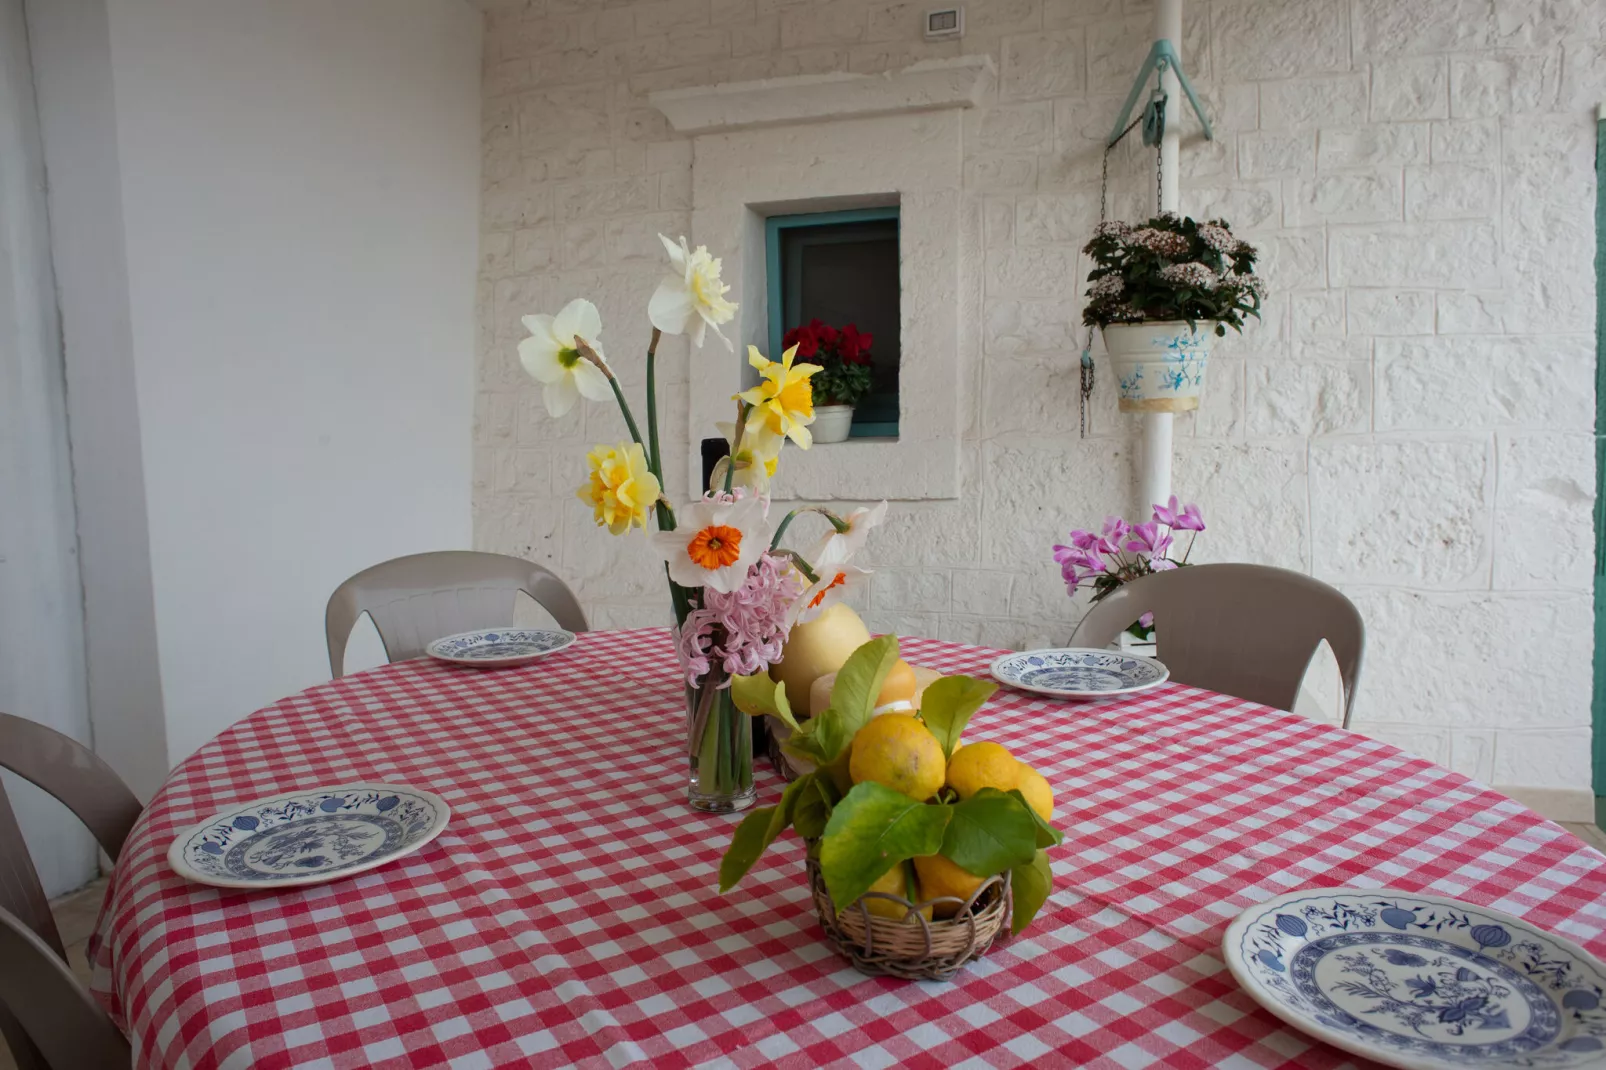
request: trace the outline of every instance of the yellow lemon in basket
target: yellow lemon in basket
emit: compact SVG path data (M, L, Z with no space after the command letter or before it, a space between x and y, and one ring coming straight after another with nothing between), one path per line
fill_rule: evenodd
M1020 774L1016 785L1030 806L1044 822L1052 821L1054 809L1052 790L1047 780L1040 773L1020 762Z
M987 740L966 745L955 751L948 765L946 780L962 799L967 799L982 789L989 787L1006 792L1018 786L1022 765L1001 745Z
M872 885L868 891L900 896L912 904L920 902L921 898L912 868L906 861L895 865ZM902 905L886 899L868 897L863 900L866 909L872 914L901 921L909 914L908 909ZM932 909L928 906L920 911L929 921L932 917Z
M911 714L889 714L871 719L855 736L851 746L849 770L853 783L874 781L920 801L928 799L941 788L945 777L944 757L941 745L924 724Z
M936 917L952 917L987 878L974 876L944 856L938 854L918 857L912 860L919 879L919 893L916 901L946 897L952 897L962 902L935 904Z

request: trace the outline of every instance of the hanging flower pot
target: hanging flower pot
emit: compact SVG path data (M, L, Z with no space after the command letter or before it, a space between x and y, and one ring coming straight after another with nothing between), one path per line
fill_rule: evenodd
M1234 236L1225 220L1199 222L1167 212L1136 226L1118 221L1102 222L1084 251L1093 261L1083 323L1102 328L1118 385L1120 410L1130 412L1182 412L1199 408L1212 335L1223 336L1228 326L1241 331L1246 316L1259 317L1265 286L1254 273L1255 249Z
M1102 329L1119 389L1119 409L1126 412L1181 412L1197 409L1203 388L1209 355L1211 334L1201 325L1192 325L1183 321L1163 321L1129 324L1111 324Z

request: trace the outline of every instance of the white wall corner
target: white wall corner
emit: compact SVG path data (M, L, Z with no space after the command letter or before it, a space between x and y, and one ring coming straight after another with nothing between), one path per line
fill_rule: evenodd
M692 133L772 126L831 118L864 117L975 106L995 79L992 57L983 55L921 61L899 71L876 74L832 73L719 84L649 93L649 102L663 113L677 132Z

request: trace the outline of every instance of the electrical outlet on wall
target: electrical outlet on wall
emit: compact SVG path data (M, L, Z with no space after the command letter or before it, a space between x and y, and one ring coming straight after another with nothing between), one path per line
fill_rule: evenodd
M927 39L956 38L962 36L964 28L963 8L959 6L929 10L926 12L924 34Z

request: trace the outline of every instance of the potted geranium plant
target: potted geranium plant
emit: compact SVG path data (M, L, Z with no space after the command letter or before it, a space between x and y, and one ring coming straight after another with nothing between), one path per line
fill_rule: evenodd
M1234 236L1225 220L1202 222L1166 212L1137 226L1117 221L1101 223L1083 251L1093 259L1083 323L1101 328L1118 380L1121 411L1176 412L1196 409L1203 386L1211 335L1223 336L1228 326L1241 332L1245 316L1258 317L1265 290L1263 281L1253 273L1257 250Z
M851 323L839 329L816 318L807 324L787 331L783 338L783 347L797 346L797 356L820 366L812 381L816 401L814 422L811 429L814 443L832 443L844 441L849 437L854 407L872 388L872 335L861 331Z

